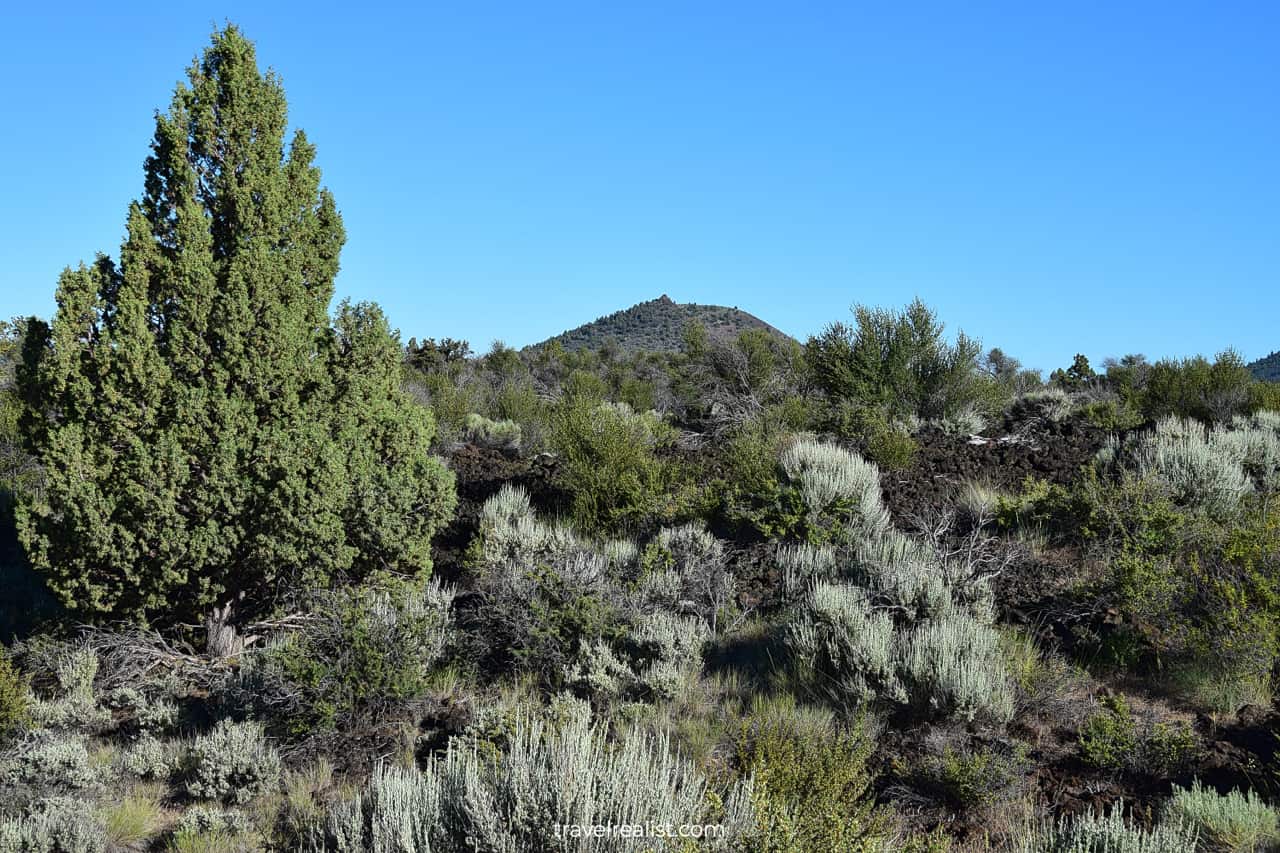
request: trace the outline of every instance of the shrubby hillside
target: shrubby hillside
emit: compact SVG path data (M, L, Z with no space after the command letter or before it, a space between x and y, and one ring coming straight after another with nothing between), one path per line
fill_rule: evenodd
M1280 386L1257 379L1234 350L1179 360L1122 355L1095 366L1082 354L1046 377L944 323L927 305L860 306L802 344L743 314L658 300L609 317L579 341L474 353L466 340L399 340L376 305L328 305L344 232L304 134L284 145L284 91L236 28L219 31L157 122L142 201L130 207L121 253L63 273L56 316L0 325L0 853L323 851L337 853L1004 851L1251 851L1280 849L1280 508Z
M1280 352L1273 352L1267 356L1250 363L1249 367L1255 377L1260 380L1273 382L1280 381Z
M743 331L760 329L783 338L787 336L764 321L736 307L676 303L664 294L658 298L637 304L560 334L534 347L541 348L554 341L566 350L616 348L623 352L675 352L681 348L686 327L691 323L699 323L713 339L731 338Z

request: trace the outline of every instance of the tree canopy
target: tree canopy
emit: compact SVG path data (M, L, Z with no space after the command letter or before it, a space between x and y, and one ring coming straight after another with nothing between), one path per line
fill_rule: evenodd
M290 585L324 585L379 570L414 572L430 569L430 538L454 504L451 474L426 451L435 431L430 412L411 403L400 389L400 346L377 306L342 304L332 322L329 313L345 230L333 198L321 185L313 147L299 129L286 147L287 102L278 76L259 71L252 43L228 26L190 67L167 112L157 114L142 199L130 205L118 263L105 255L61 274L53 323L30 321L19 379L29 446L45 470L45 484L18 506L19 533L33 563L67 605L83 613L150 617L188 614L235 595L261 610Z

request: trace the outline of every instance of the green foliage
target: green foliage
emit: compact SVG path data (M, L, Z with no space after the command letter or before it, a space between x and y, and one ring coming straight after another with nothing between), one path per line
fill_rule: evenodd
M1140 398L1142 408L1148 419L1171 416L1197 419L1205 423L1225 422L1237 414L1249 414L1258 405L1253 388L1255 380L1239 354L1229 349L1218 354L1212 363L1201 355L1182 360L1164 359L1150 366Z
M806 361L817 385L833 399L849 401L882 410L894 417L917 416L924 419L943 418L971 406L994 411L1002 407L1005 393L998 383L978 369L979 343L960 332L952 346L943 339L944 327L929 308L917 299L902 311L857 306L854 327L841 323L830 324L820 335L810 339L805 350Z
M966 810L983 808L1011 798L1019 788L1019 783L1028 768L1025 748L1020 746L1012 751L1003 751L987 747L976 749L958 749L947 745L941 753L925 760L922 767L912 775L916 783L953 808Z
M1262 801L1254 791L1243 793L1237 789L1223 795L1194 781L1189 790L1174 785L1174 791L1165 808L1164 820L1181 822L1196 828L1202 841L1212 849L1237 853L1250 853L1261 850L1273 850L1280 845L1280 817L1275 809Z
M671 507L667 502L671 473L657 453L674 441L674 431L656 415L634 413L626 404L601 404L574 397L564 400L554 414L550 441L560 456L559 476L572 497L573 519L585 531L619 531L638 526L653 516L670 516Z
M472 412L466 419L466 435L469 441L482 446L512 450L519 450L521 444L522 432L520 425L511 420L494 421Z
M8 738L25 728L29 720L30 692L26 680L16 668L6 652L0 647L0 744L4 743Z
M1074 357L1072 365L1064 370L1060 369L1052 372L1049 380L1052 385L1068 391L1075 391L1083 389L1096 379L1097 375L1086 356L1078 353Z
M824 428L844 441L855 445L864 456L883 470L894 471L909 468L918 449L918 444L903 424L891 420L881 409L844 402L837 402L831 406Z
M274 792L279 785L281 766L279 755L266 739L261 725L254 722L237 722L222 720L209 733L197 736L182 761L181 772L185 780L185 793L196 798L217 800L230 804L244 804L263 794Z
M1180 773L1192 765L1199 750L1199 743L1187 724L1156 723L1149 725L1139 724L1124 696L1114 695L1103 699L1101 708L1084 721L1078 735L1082 756L1086 762L1100 769L1115 771L1141 772L1159 777Z
M268 644L264 649L246 654L236 694L241 701L280 722L287 733L296 736L350 722L356 714L421 696L452 638L449 609L454 595L433 582L425 583L387 580L380 583L320 594L311 607L305 624Z
M25 433L46 474L45 488L21 499L18 528L31 559L66 605L84 616L188 618L216 602L244 593L251 608L267 609L276 589L362 576L376 567L412 572L430 568L430 538L453 507L451 476L428 451L435 427L428 411L411 405L400 388L401 350L378 308L343 304L332 321L328 313L344 232L333 198L321 185L313 147L299 130L285 153L286 103L278 77L259 73L253 46L233 26L219 31L157 122L142 202L131 204L119 263L103 257L62 274L53 324L30 323L19 382L26 404Z
M1041 531L1060 538L1071 539L1089 538L1093 535L1096 522L1093 517L1094 507L1083 489L1066 487L1049 481L1028 476L1022 483L1021 491L1015 495L1001 493L996 496L993 509L995 520L1000 528L1006 530L1032 530Z
M611 343L620 353L693 351L687 346L687 331L692 325L704 345L713 339L730 340L743 331L759 329L780 337L781 333L752 315L735 307L678 303L664 295L656 299L642 302L561 334L539 346L543 348L558 343L565 351L598 350Z
M1120 432L1136 428L1144 422L1143 414L1123 400L1115 399L1104 399L1086 402L1079 409L1080 415L1088 422L1102 429L1112 432Z
M751 849L769 853L839 853L880 850L889 829L885 817L876 809L871 789L872 775L867 765L875 744L861 722L826 736L818 736L784 720L764 720L753 729L745 729L738 745L738 760L744 772L753 776L755 812L759 836Z

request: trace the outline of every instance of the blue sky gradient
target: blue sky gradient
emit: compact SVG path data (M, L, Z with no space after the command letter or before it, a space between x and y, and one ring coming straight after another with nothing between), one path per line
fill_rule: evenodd
M50 314L58 270L102 250L117 253L129 200L139 196L153 116L216 24L237 22L284 80L294 123L306 129L349 229L338 295L379 301L405 336L463 336L481 350L495 337L522 346L663 292L680 301L738 306L803 339L859 302L898 306L920 295L950 324L1047 371L1074 355L1188 355L1233 345L1253 359L1280 347L1280 3L866 3L655 2L642 3L272 4L254 3L32 4L10 7L0 42L0 84L7 120L0 142L0 315Z

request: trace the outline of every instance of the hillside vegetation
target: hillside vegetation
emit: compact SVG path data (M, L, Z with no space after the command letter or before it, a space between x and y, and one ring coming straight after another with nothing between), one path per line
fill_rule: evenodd
M538 349L555 342L567 350L615 348L622 352L643 352L668 353L678 351L682 346L686 328L693 323L701 325L712 339L728 339L746 330L759 329L783 338L787 336L760 319L735 307L676 303L665 294L658 298L637 304L560 334L532 348Z
M1267 356L1250 363L1249 367L1255 377L1262 381L1276 382L1280 380L1280 352L1273 352Z
M1094 366L1081 354L1046 377L943 322L928 305L859 306L802 344L741 313L658 300L629 310L634 338L476 352L462 339L398 341L374 304L328 306L344 236L336 202L321 186L316 153L300 131L286 147L284 92L238 29L219 30L157 123L142 201L130 206L122 251L62 274L56 314L0 327L0 853L473 853L1003 851L1014 853L1176 853L1280 850L1280 386L1257 380L1236 352L1155 361L1130 353Z

